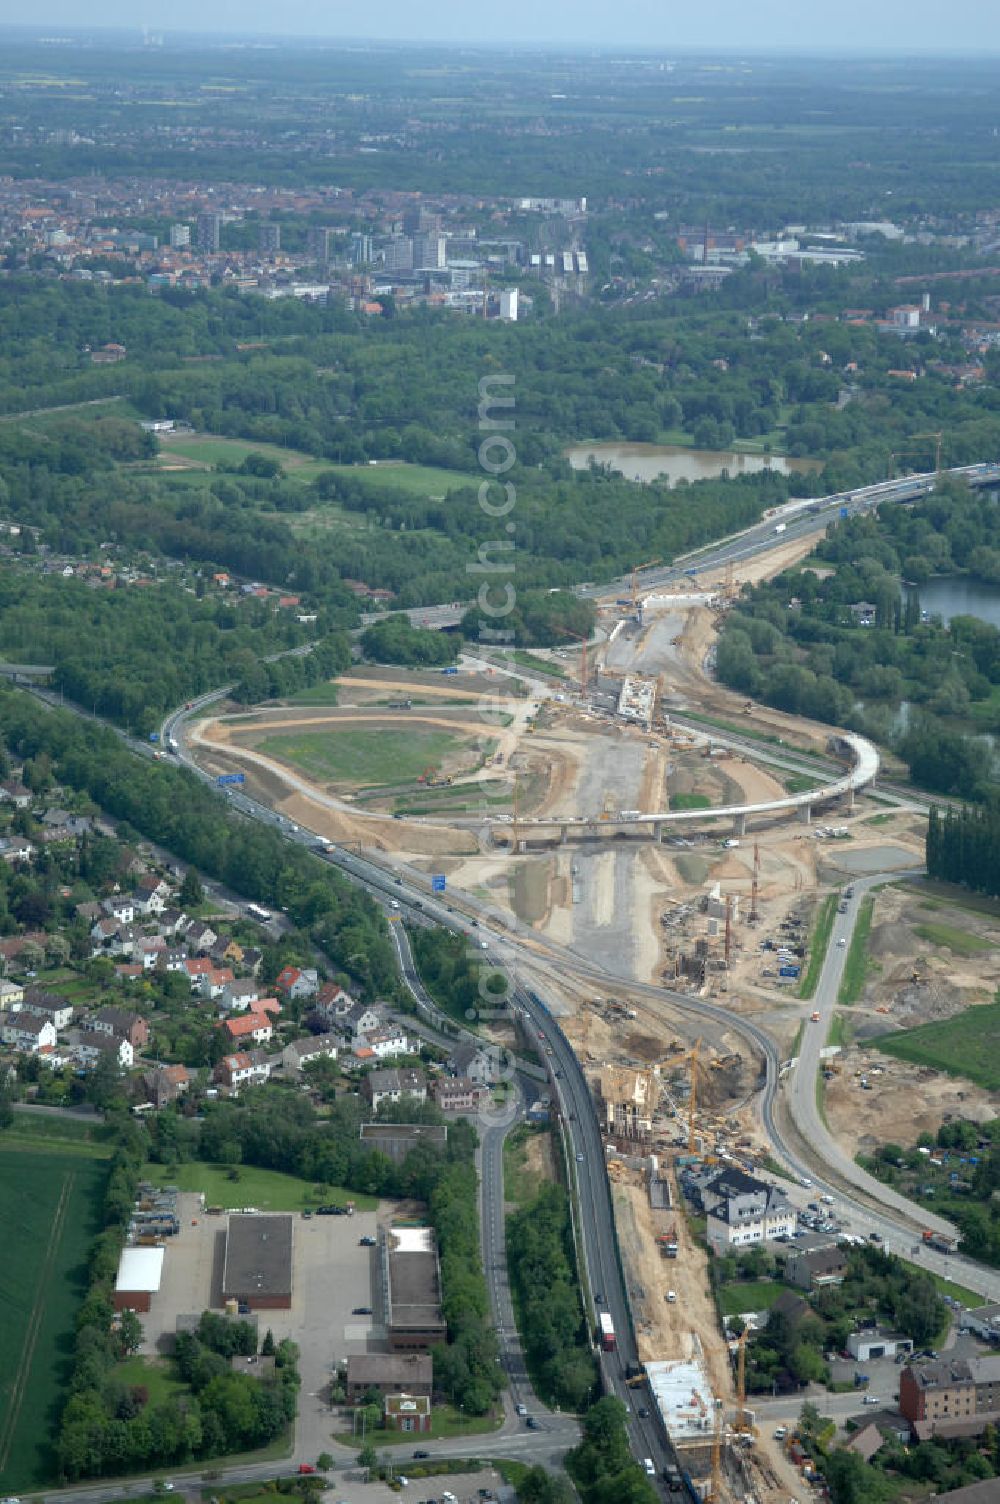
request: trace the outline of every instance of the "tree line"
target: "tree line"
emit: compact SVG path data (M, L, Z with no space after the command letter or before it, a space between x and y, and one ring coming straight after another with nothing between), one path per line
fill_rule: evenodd
M597 1377L588 1325L582 1308L568 1197L563 1187L547 1183L528 1204L507 1216L507 1259L522 1343L533 1387L546 1404L581 1413L594 1398Z
M943 812L935 807L930 810L925 845L925 859L929 876L957 884L992 897L1000 896L1000 807L992 803L986 808L949 808Z

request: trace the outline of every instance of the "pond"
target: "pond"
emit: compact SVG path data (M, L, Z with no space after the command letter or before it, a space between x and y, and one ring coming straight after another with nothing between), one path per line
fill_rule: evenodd
M666 478L672 485L682 479L690 482L718 478L724 470L732 476L755 474L769 468L780 474L805 473L821 469L821 462L807 459L791 459L778 455L694 449L682 446L614 441L576 444L563 451L573 469L586 470L591 462L607 466L632 480L643 482Z
M1000 588L982 581L963 576L943 576L929 579L918 587L910 587L918 597L920 609L932 616L939 615L946 623L955 615L971 615L1000 628Z

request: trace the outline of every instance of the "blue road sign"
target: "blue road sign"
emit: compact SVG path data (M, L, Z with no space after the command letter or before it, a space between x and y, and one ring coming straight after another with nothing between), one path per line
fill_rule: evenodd
M840 507L840 514L841 518L847 518L849 515L849 509L845 506Z
M432 891L437 892L444 892L446 889L446 876L442 874L433 874L431 880Z
M219 786L236 785L241 785L245 783L245 774L241 773L234 773L226 775L219 775L217 782Z

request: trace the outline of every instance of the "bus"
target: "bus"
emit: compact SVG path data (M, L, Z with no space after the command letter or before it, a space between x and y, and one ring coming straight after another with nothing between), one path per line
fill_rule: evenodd
M246 908L247 916L262 923L266 923L272 920L273 916L271 911L255 903L248 903Z

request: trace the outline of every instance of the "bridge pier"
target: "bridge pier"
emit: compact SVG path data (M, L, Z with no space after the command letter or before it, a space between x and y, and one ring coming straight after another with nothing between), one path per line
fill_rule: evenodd
M812 806L807 804L800 807L799 812L799 817L800 823L807 825L811 825Z
M560 828L559 844L564 846L567 842L567 827L564 823Z
M741 813L734 816L733 825L733 835L738 838L746 835L746 813Z

